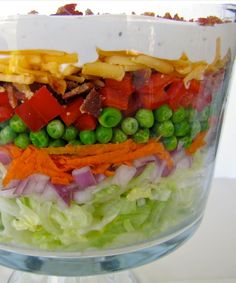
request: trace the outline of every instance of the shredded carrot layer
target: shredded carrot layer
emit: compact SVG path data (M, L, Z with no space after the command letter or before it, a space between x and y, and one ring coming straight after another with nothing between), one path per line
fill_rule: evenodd
M67 155L58 155L52 157L54 161L58 166L66 171L72 170L75 168L80 168L86 166L96 166L97 169L99 165L105 166L108 164L111 165L123 163L127 163L130 164L130 162L138 158L154 154L160 158L166 160L169 167L173 166L172 160L169 153L165 149L162 143L154 141L155 140L151 140L146 144L141 145L139 144L135 144L134 142L128 143L119 144L113 148L113 151L107 151L84 157L72 155L73 156Z
M172 167L173 162L169 153L165 149L162 143L151 139L147 144L137 144L130 140L120 144L72 146L63 148L40 149L30 146L25 150L18 150L15 146L11 146L9 150L13 158L13 160L9 167L6 175L3 181L3 185L6 186L11 180L16 179L22 180L35 173L41 173L51 177L51 182L57 184L69 184L73 179L71 173L73 169L80 168L86 166L90 166L94 174L104 173L107 176L111 176L115 173L109 168L115 168L122 164L132 165L132 161L138 158L150 155L156 155L161 159L166 161L169 167Z
M34 148L32 145L23 151L21 155L14 158L8 169L7 174L3 180L3 185L6 186L11 180L16 179L22 180L35 173L41 173L50 176L53 183L65 184L69 184L72 180L72 176L68 173L63 172L60 168L58 168L48 154L42 150ZM12 153L12 149L10 152Z
M82 157L95 155L102 154L107 152L111 152L126 148L130 149L138 147L136 143L135 143L130 139L125 142L118 144L103 144L83 145L68 145L64 147L54 147L56 148L51 147L44 149L48 154L59 155L74 155Z
M200 132L196 137L192 143L189 148L186 149L186 153L189 154L194 154L195 152L206 144L205 140L204 140L207 133L207 131L203 131L205 132Z

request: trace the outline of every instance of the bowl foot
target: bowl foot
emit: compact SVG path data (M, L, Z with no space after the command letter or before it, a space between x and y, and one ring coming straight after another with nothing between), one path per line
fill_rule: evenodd
M33 283L31 282L38 283L119 283L123 282L128 283L138 283L138 282L133 273L129 271L120 272L103 275L88 276L82 277L61 277L51 276L41 275L30 273L18 271L14 271L8 281L8 283Z

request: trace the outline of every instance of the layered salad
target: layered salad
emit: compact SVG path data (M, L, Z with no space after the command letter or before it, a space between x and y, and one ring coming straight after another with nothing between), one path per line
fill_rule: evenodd
M211 150L215 137L219 115L218 111L223 99L222 89L230 54L220 55L220 39L216 43L216 58L210 63L203 61L192 62L184 52L178 60L170 60L154 57L131 50L120 50L108 51L97 48L98 57L96 61L78 66L78 54L44 49L0 51L0 164L1 178L0 201L0 242L51 250L72 250L101 249L128 245L154 239L171 231L188 220L199 217L205 191L214 159L214 154ZM213 158L209 158L209 151L213 154Z

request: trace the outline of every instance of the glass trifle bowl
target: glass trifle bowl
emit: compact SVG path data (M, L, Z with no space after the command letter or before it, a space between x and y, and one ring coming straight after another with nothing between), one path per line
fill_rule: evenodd
M141 16L131 15L45 16L35 15L11 17L0 22L1 37L0 42L0 117L1 121L0 142L1 179L0 204L1 221L0 242L0 264L14 269L38 274L15 272L8 282L137 282L130 273L112 273L139 266L157 259L175 249L191 236L200 224L206 203L213 172L226 98L226 92L235 55L235 24L214 18L202 19L196 22L154 17L150 13Z

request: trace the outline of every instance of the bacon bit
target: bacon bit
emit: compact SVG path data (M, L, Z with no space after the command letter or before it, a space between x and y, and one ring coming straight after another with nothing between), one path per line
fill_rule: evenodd
M177 21L185 21L183 17L181 17L177 14L176 14L172 17L170 13L167 12L167 14L166 12L163 18Z
M92 10L88 8L87 10L86 8L85 15L93 15L95 14L91 11Z
M145 12L142 14L140 15L148 16L155 17L155 13L153 12Z
M78 87L78 83L77 83L73 81L66 81L68 91L69 90L71 90L77 87Z
M31 15L37 15L39 13L35 10L30 11L28 14Z
M206 18L200 18L196 21L200 24L198 25L211 26L212 26L216 24L220 24L228 22L229 21L224 21L219 18L215 16L210 16Z
M75 9L77 5L78 4L67 4L63 6L58 8L58 9L55 15L83 15L83 13L77 10L75 10Z
M5 84L5 88L7 92L8 96L9 103L13 109L16 108L16 107L18 103L17 104L17 99L14 94L14 90L12 85L9 84Z
M132 80L133 84L135 87L135 89L139 89L145 85L149 80L152 73L151 69L143 69L141 70L135 71L133 72L133 76Z
M93 81L94 85L100 87L105 87L105 83L102 81L98 79L97 79Z
M70 91L65 93L63 96L63 99L67 99L75 96L78 95L84 94L84 93L94 87L95 86L91 83L89 82L78 86Z
M172 19L172 17L170 13L168 12L166 12L164 16L163 17L163 18L168 19Z
M99 93L93 88L86 97L82 105L81 104L80 110L82 113L86 113L95 116L93 117L97 117L99 116L102 105L102 99Z

